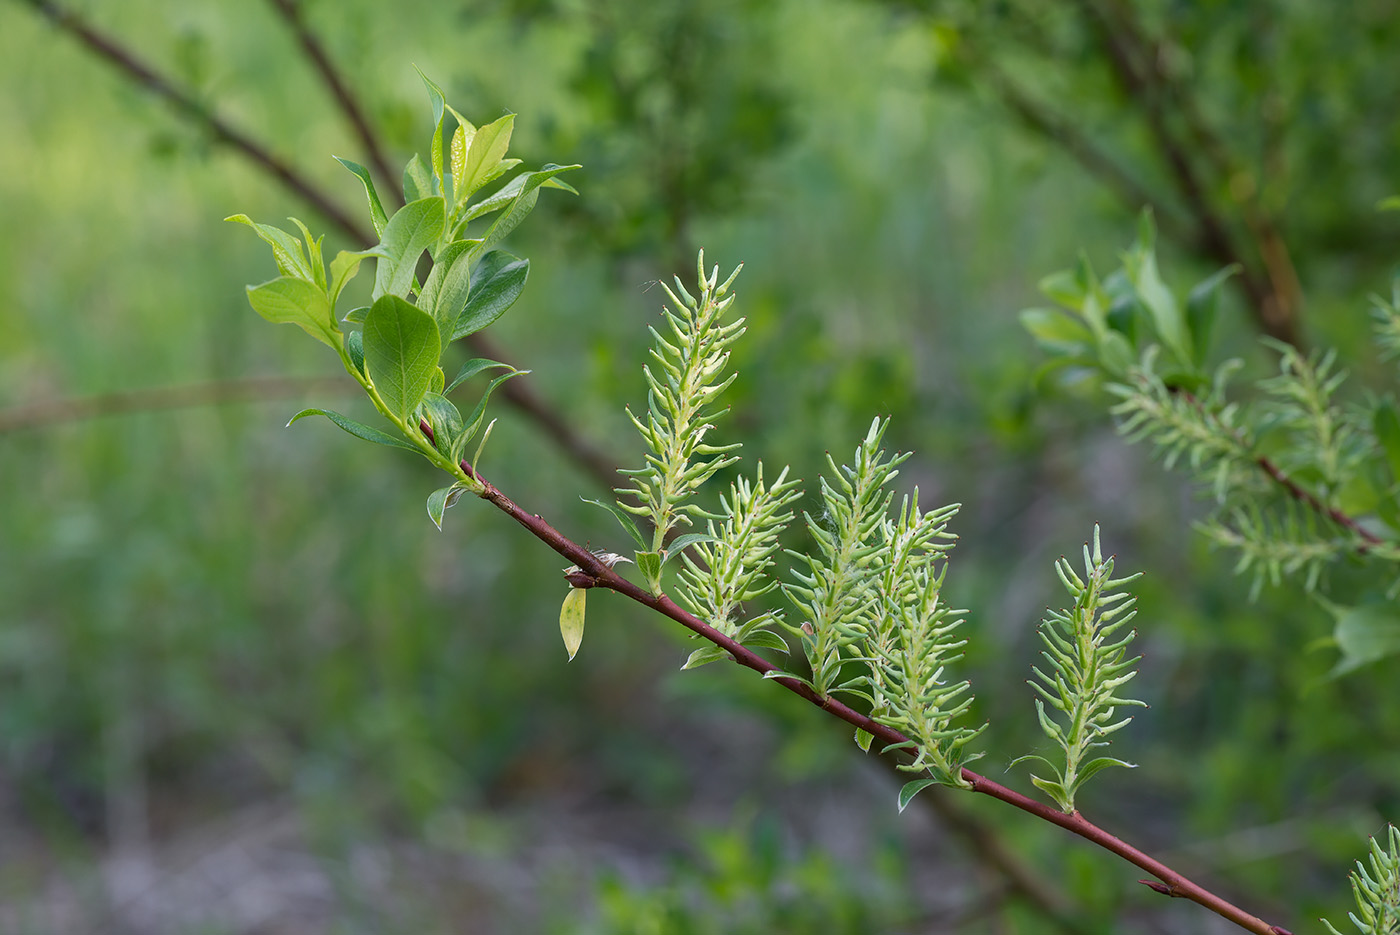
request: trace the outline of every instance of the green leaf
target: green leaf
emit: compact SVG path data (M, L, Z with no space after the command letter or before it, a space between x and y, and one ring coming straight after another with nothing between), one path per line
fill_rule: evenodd
M366 257L372 255L365 251L340 251L330 265L330 281L328 289L328 297L330 304L333 309L344 286L357 275L361 263Z
M1391 604L1374 603L1353 607L1339 606L1324 602L1324 606L1333 614L1335 621L1333 636L1342 656L1329 674L1333 678L1346 674L1366 664L1400 652L1400 609Z
M581 501L598 506L612 513L626 531L641 549L645 549L647 545L636 524L632 517L615 504L602 501L580 497Z
M417 304L432 315L438 323L443 344L453 339L451 333L461 312L468 300L471 289L471 251L479 241L459 240L450 243L439 251L432 269L423 285Z
M455 462L461 458L459 450L462 446L463 428L462 416L456 406L449 400L437 393L429 392L422 399L422 411L433 431L434 445L437 450Z
M428 166L424 164L420 156L415 154L406 165L403 177L403 182L405 202L409 203L440 194Z
M250 306L269 322L296 324L313 337L330 347L339 350L338 330L334 322L330 304L325 293L312 282L289 276L284 276L247 289Z
M1049 299L1070 309L1080 310L1086 294L1084 284L1074 270L1061 270L1043 277L1038 284L1038 290Z
M682 667L682 671L697 668L703 665L723 660L729 657L728 652L721 647L713 645L708 645L691 653Z
M454 180L457 184L454 195L455 200L459 205L489 180L507 152L513 129L514 115L508 115L479 128L472 137L463 160L460 174L456 173L457 168L454 164Z
M874 735L862 729L856 728L854 738L856 743L862 751L868 753L873 739Z
M387 294L405 298L413 286L417 263L423 251L435 243L441 234L445 223L444 203L441 197L432 196L410 202L389 220L379 246L384 255L378 258L373 297L377 299Z
M660 556L657 552L649 551L639 551L635 553L637 564L653 593L659 592L660 588L661 561Z
M1137 768L1136 764L1130 763L1123 760L1104 756L1106 757L1098 757L1080 765L1079 770L1075 778L1076 787L1083 784L1099 771L1109 767L1115 766L1133 769Z
M1083 322L1057 310L1032 308L1024 310L1020 313L1021 324L1044 349L1052 353L1081 353L1088 350L1093 345L1093 334Z
M428 513L439 530L441 530L443 516L445 509L454 505L460 498L465 489L457 483L435 491L429 496L426 504Z
M1380 403L1373 414L1372 422L1373 432L1385 455L1393 479L1400 480L1400 418L1392 401L1388 399Z
M1158 336L1169 351L1183 364L1191 362L1186 333L1185 320L1174 296L1160 276L1155 257L1155 225L1150 211L1144 211L1141 217L1138 245L1124 257L1124 268L1139 298L1148 311Z
M483 258L476 272L476 285L451 331L452 341L483 329L493 323L519 298L528 276L530 262L500 251L494 251Z
M440 353L440 344L436 324L429 315L395 295L385 295L375 302L367 316L364 326L364 350L368 376L389 411L401 420L407 420L429 389Z
M361 331L351 331L346 336L346 349L353 365L358 373L363 377L366 373L364 355L363 335Z
M1216 317L1220 287L1227 280L1240 271L1239 265L1232 265L1218 271L1194 286L1187 297L1186 317L1195 364L1199 366L1204 364L1208 357L1211 335Z
M306 246L308 259L308 268L312 275L312 281L323 290L327 290L326 274L321 245L324 239L324 235L320 238L313 238L310 231L305 224L295 217L288 218L296 225L301 232Z
M505 209L487 231L478 253L482 255L516 228L532 210L538 198L539 188L559 174L580 167L576 165L564 166L548 165L540 170L521 175L506 185L503 190L515 188L515 193L504 204ZM497 193L468 211L466 220L503 206L491 202L502 193Z
M917 793L931 785L937 784L938 780L930 778L925 778L905 783L899 793L898 800L899 810L902 814Z
M690 533L678 537L668 544L663 551L663 566L671 560L682 553L687 547L700 542L712 542L717 540L714 536L702 533Z
M768 649L786 653L789 649L788 644L776 633L766 630L758 630L748 635L741 641L743 646L753 649Z
M364 167L352 161L336 156L336 160L359 178L365 189L369 205L372 221L376 235L382 238L387 221L387 217L379 198L370 172Z
M474 436L484 418L486 407L490 397L497 387L507 380L529 373L529 371L513 370L511 372L497 377L488 385L477 405L466 421L466 425L463 436L464 442Z
M369 311L369 306L359 306L348 311L343 318L343 321L350 323L363 323Z
M324 416L348 433L365 440L388 447L399 448L421 454L420 449L403 439L389 435L383 432L349 419L333 411L317 408L309 408L295 414L287 424L289 426L304 417L315 415Z
M581 645L585 622L586 589L571 588L563 601L560 617L560 631L570 662L575 657Z
M240 214L226 217L226 221L244 224L254 229L258 236L272 248L276 264L281 274L315 283L315 277L305 257L301 243L290 234L276 227L255 222L245 214Z
M476 358L466 361L450 384L442 391L444 396L450 394L452 390L471 377L487 369L501 368L508 369L514 369L511 365L484 358Z
M428 92L433 111L433 123L434 127L430 143L430 158L433 177L440 185L443 178L443 157L442 130L445 113L445 98L441 89L415 66ZM440 186L436 191L441 191Z

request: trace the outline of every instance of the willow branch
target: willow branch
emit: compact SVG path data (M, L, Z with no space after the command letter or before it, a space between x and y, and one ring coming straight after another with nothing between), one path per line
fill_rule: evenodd
M735 662L761 674L829 714L873 735L886 747L909 744L909 738L828 696L822 696L800 680L770 673L780 671L773 664L679 607L665 594L653 594L619 575L596 555L565 537L538 514L527 513L463 460L460 467L483 485L480 495L580 570L569 578L573 586L604 587L669 618L726 651ZM1124 859L1156 878L1140 882L1165 895L1191 900L1248 931L1263 935L1292 935L1287 930L1256 917L1084 818L1078 811L1069 815L965 768L960 773L973 792L986 795L1079 836Z
M50 0L23 0L61 29L134 82L154 92L183 117L206 127L218 142L225 143L311 205L352 241L368 246L377 241L372 232L359 225L320 190L288 164L273 155L268 148L210 112L208 108L113 39L99 31L75 13ZM523 381L512 381L502 386L500 393L506 401L526 415L562 451L600 485L609 490L616 482L616 464L575 430ZM512 357L478 334L468 336L465 341L475 354L509 363Z
M1125 15L1094 0L1078 0L1079 5L1097 22L1113 73L1129 98L1143 106L1148 125L1184 199L1200 225L1204 253L1223 265L1240 264L1240 282L1249 300L1251 312L1261 332L1296 346L1301 346L1296 312L1297 296L1289 291L1289 280L1277 281L1269 264L1261 276L1257 262L1238 247L1225 219L1213 204L1186 144L1172 130L1155 66L1147 63L1153 53ZM1266 257L1266 248L1276 255L1282 244L1281 238L1274 236L1259 242L1260 257Z

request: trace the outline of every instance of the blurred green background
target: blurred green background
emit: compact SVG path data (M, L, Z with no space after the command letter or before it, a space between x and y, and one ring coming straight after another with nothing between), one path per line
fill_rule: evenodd
M247 160L96 55L31 1L0 4L0 915L0 932L639 932L1214 932L1225 924L1138 887L1134 869L1005 808L969 797L896 815L897 780L803 703L731 666L677 672L691 646L675 628L603 593L592 597L584 650L567 666L557 632L561 560L481 503L462 501L435 530L422 501L439 482L424 463L313 423L283 424L307 404L370 418L348 379L248 402L248 377L334 377L336 361L294 329L269 327L246 306L244 286L273 276L264 246L221 218L300 216L335 249L360 247ZM415 63L478 123L517 112L513 151L529 164L578 162L579 198L551 191L508 246L533 261L529 287L491 334L553 410L620 466L641 460L622 406L645 404L641 368L667 274L693 279L695 249L726 270L743 260L738 307L749 320L723 436L815 483L826 449L846 458L874 413L893 416L888 444L918 451L903 472L927 502L961 501L949 589L963 608L990 776L1030 789L1006 764L1041 741L1026 686L1041 609L1062 597L1050 566L1100 525L1122 568L1141 570L1142 711L1118 747L1143 769L1102 775L1081 799L1085 813L1271 920L1299 929L1346 912L1346 869L1385 818L1400 819L1400 718L1394 661L1330 683L1327 615L1286 586L1249 603L1227 555L1207 551L1188 525L1203 506L1187 486L1114 437L1102 395L1034 384L1039 355L1016 322L1041 277L1086 253L1102 270L1131 239L1142 201L1083 149L1103 154L1157 204L1167 279L1184 287L1225 264L1198 233L1206 212L1220 217L1246 260L1300 310L1304 340L1339 347L1355 374L1382 386L1388 371L1367 345L1366 293L1385 289L1400 239L1376 200L1397 192L1397 4L1216 3L521 0L391 4L307 2L306 18L398 164L425 145L430 115ZM362 216L360 185L329 156L367 157L275 4L130 0L72 9ZM484 473L577 540L622 551L614 521L578 500L606 492L527 417L501 403ZM162 387L189 404L210 393L227 401L84 418L67 400ZM1266 370L1250 296L1228 292L1220 348ZM1011 853L1040 901L1010 886L969 837ZM1113 56L1136 30L1150 54L1136 84ZM1162 143L1180 138L1201 182L1193 196Z

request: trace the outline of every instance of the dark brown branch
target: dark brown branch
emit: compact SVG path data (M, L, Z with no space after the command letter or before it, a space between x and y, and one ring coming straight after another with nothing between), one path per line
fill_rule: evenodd
M58 28L70 34L91 52L115 67L135 82L164 100L183 116L206 127L217 141L231 146L307 202L336 226L352 234L358 242L373 242L346 213L293 168L255 140L212 113L192 95L180 89L111 38L99 32L76 13L48 0L25 0Z
M831 697L822 697L808 685L791 677L769 675L778 671L771 663L677 606L668 596L652 594L617 574L594 554L563 536L540 516L526 512L463 461L461 467L485 486L480 495L578 568L592 586L608 588L675 621L729 653L734 661L767 677L835 717L872 734L885 747L911 743L902 733L875 721ZM964 768L961 775L975 793L984 794L1067 830L1119 856L1157 878L1165 894L1191 900L1247 930L1262 935L1289 935L1288 931L1256 917L1083 818L1079 811L1069 815Z
M1266 270L1261 275L1258 262L1236 246L1227 222L1212 202L1186 143L1172 129L1165 106L1166 95L1156 81L1160 72L1151 62L1153 51L1129 20L1127 14L1093 0L1077 0L1088 16L1096 21L1113 73L1129 98L1143 106L1150 129L1184 199L1201 227L1201 249L1215 261L1225 265L1238 264L1241 269L1240 282L1249 300L1251 311L1262 333L1296 346L1301 346L1296 312L1297 296L1291 289L1297 281L1284 273L1279 265L1282 240L1275 230L1257 245ZM1204 134L1204 123L1195 128Z
M314 391L359 391L358 385L343 376L320 376L302 378L254 377L113 392L78 398L47 400L0 410L0 435L31 429L50 427L57 424L127 413L282 399Z
M50 0L24 0L53 23L131 79L162 97L182 116L208 127L216 139L229 145L308 202L356 244L373 244L377 239L336 206L334 202L265 147L217 118L204 106L107 35L102 34L77 15ZM512 381L501 388L507 402L524 412L552 441L601 486L609 489L617 482L615 465L546 404L534 391L520 381ZM508 362L507 356L478 333L465 339L469 347L478 355Z
M333 96L365 150L371 167L376 172L392 197L402 206L402 199L399 182L385 155L384 150L366 118L363 110L334 66L321 43L305 22L299 0L269 0L286 21L319 75Z

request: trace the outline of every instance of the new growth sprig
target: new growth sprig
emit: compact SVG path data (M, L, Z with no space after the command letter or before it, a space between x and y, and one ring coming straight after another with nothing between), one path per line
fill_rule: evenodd
M428 514L440 526L444 510L466 491L480 494L484 488L472 470L491 431L485 413L490 394L504 381L526 372L484 357L466 361L449 384L441 362L450 343L491 325L518 299L528 276L529 262L496 247L532 210L543 187L574 190L555 177L578 166L547 165L539 170L517 174L485 197L472 200L484 188L518 167L520 160L506 157L513 127L513 114L478 128L446 104L440 89L424 76L435 119L427 163L415 154L404 171L404 207L387 217L368 169L348 160L338 160L362 182L379 245L359 252L341 251L326 270L322 256L322 240L293 218L303 238L239 214L228 219L250 226L271 247L280 277L248 289L249 304L268 321L293 323L336 351L346 371L360 384L378 412L398 431L394 436L326 409L310 408L297 413L290 422L312 415L324 416L349 433L375 443L416 452L453 477L453 483L428 497ZM336 314L337 300L366 257L377 261L371 305L352 309L340 320ZM467 417L448 397L463 382L487 370L507 371L490 382ZM433 261L430 272L420 284L417 269L425 251ZM444 123L449 112L458 125L444 147ZM481 435L470 462L466 461L467 445ZM468 232L479 219L484 229Z
M649 390L645 422L628 408L627 414L649 447L644 468L621 471L632 479L633 486L614 491L638 502L617 504L626 512L649 518L653 530L650 547L638 552L637 562L654 594L661 591L661 569L667 559L698 538L666 545L670 532L679 525L691 525L693 516L721 518L687 501L715 472L739 460L728 454L740 445L715 446L704 443L713 421L727 410L714 402L737 375L723 375L729 358L728 346L744 332L744 319L720 323L736 297L728 292L743 264L720 284L718 265L706 276L702 250L697 261L699 297L693 297L675 277L676 291L662 284L673 305L663 308L667 336L650 327L654 342L650 355L654 364L643 367Z
M1047 668L1031 667L1036 679L1029 682L1039 696L1034 702L1041 728L1064 752L1062 763L1037 755L1022 756L1015 761L1039 761L1055 773L1053 779L1032 775L1032 783L1048 793L1065 813L1074 813L1076 791L1094 774L1109 766L1134 767L1125 761L1107 756L1087 758L1092 749L1107 746L1107 736L1131 722L1131 717L1114 720L1118 706L1146 706L1144 702L1122 696L1120 689L1138 673L1130 668L1142 657L1125 658L1135 630L1113 639L1134 616L1135 597L1121 588L1142 574L1113 579L1113 557L1103 558L1098 529L1095 525L1092 554L1087 543L1084 549L1085 576L1081 578L1065 558L1057 560L1056 571L1074 602L1069 609L1051 611L1039 629ZM1046 704L1059 713L1051 716Z

